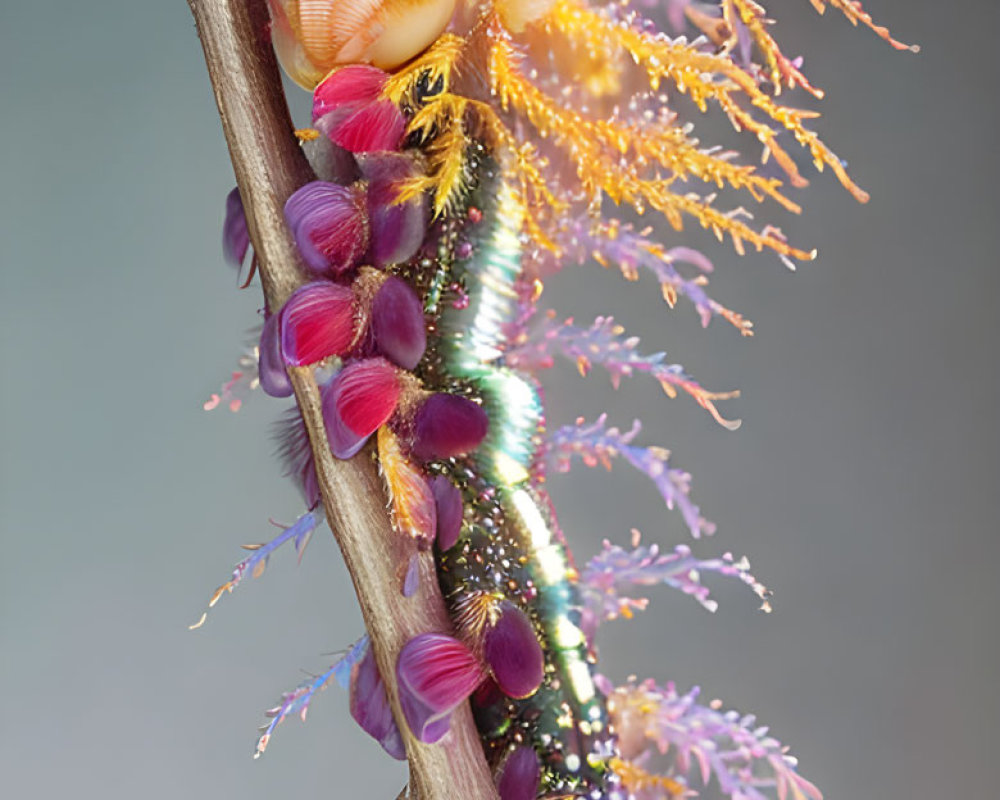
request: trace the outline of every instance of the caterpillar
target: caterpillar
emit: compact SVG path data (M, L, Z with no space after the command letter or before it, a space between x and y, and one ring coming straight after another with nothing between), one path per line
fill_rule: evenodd
M528 744L542 756L541 784L549 791L599 798L608 782L608 758L614 753L603 694L596 688L591 671L594 658L580 626L580 599L550 503L530 476L536 471L544 415L537 385L503 363L498 355L509 345L500 323L516 314L517 283L521 275L519 234L525 212L509 186L495 176L496 166L488 160L477 168L474 208L482 209L484 230L476 234L466 263L455 262L454 279L470 295L468 304L441 314L441 341L437 348L445 383L467 380L482 400L491 422L491 432L467 462L449 465L444 472L465 489L463 501L470 508L472 521L464 526L458 542L440 556L440 581L462 627L469 606L514 599L535 621L545 652L545 680L527 699L506 698L502 693L474 701L481 732L493 750L501 754L511 740Z
M713 529L690 500L687 475L669 464L666 450L635 445L639 424L626 432L599 421L549 431L537 372L559 356L608 371L614 381L638 373L650 374L670 396L685 392L729 428L716 403L735 394L708 391L661 353L645 354L615 321L599 317L590 328L537 313L544 277L574 261L593 260L632 279L650 272L670 305L685 297L706 324L717 316L750 336L750 322L706 293L707 258L683 245L667 249L648 232L602 213L608 201L661 216L678 231L691 219L733 245L771 251L787 263L814 258L772 226L754 227L740 210L721 210L711 187L726 187L798 212L786 189L806 183L779 133L790 136L862 202L867 199L838 158L805 124L813 114L777 102L783 87L822 96L771 38L764 10L752 0L670 5L673 26L693 25L704 37L671 39L635 16L564 0L270 0L274 48L290 77L313 92L313 126L298 133L318 178L289 197L284 216L312 279L264 319L251 380L277 398L292 394L286 367L313 367L323 376L322 405L329 447L336 458L352 458L373 439L399 534L435 550L438 580L451 612L455 633L415 636L401 650L395 673L405 722L417 739L432 744L447 735L452 710L469 699L501 800L572 798L632 800L690 795L692 760L733 797L762 798L765 791L819 799L779 744L751 722L651 682L615 687L598 672L593 637L598 623L645 607L633 589L662 582L713 606L698 574L710 570L742 580L767 604L767 591L741 559L697 559L684 544L667 553L634 540L631 550L609 545L581 571L575 566L542 481L578 456L591 465L621 458L650 476L668 504L678 506L695 538ZM262 753L275 726L334 678L350 684L352 716L394 757L406 757L370 650L362 641L328 672L283 697L256 748ZM243 560L209 605L249 574L259 574L274 549L291 540L300 552L322 517L312 452L294 415L285 441L286 461L310 507L299 521ZM702 145L667 103L685 93L702 112L712 104L761 142L783 175L737 163L726 153ZM237 191L228 199L224 243L230 261L243 263L250 243ZM854 3L831 4L901 48ZM651 754L674 751L676 763L662 774L648 767ZM208 404L238 406L236 379ZM399 591L408 597L419 577L410 565ZM707 193L685 190L701 182Z

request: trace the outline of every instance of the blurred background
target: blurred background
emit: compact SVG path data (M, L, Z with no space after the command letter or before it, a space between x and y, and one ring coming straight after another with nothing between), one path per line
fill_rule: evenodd
M395 797L405 776L347 717L346 693L332 687L315 700L308 721L283 723L260 762L249 758L265 708L363 632L352 590L330 533L316 535L299 568L291 551L276 554L266 575L223 599L200 631L187 631L241 555L240 543L266 540L301 511L299 498L279 474L269 427L285 404L257 395L237 414L201 407L234 367L260 301L258 288L240 292L219 254L223 201L233 177L192 20L184 2L5 3L0 4L0 356L0 687L0 770L5 797L147 798ZM827 91L818 128L874 199L861 207L828 174L814 177L801 219L779 219L795 243L819 248L821 258L791 274L772 256L737 257L694 226L673 240L704 248L715 259L714 296L755 320L757 336L745 340L720 320L703 331L689 305L669 312L650 283L630 284L594 266L567 269L546 291L549 303L580 320L611 312L652 349L664 348L710 388L744 390L723 411L745 422L730 434L688 399L668 400L654 384L636 377L615 393L601 374L582 380L571 367L554 369L547 383L554 425L609 409L616 424L645 423L643 443L664 445L694 477L694 497L719 528L715 538L694 543L697 554L744 553L775 594L770 616L738 584L712 583L722 607L715 616L666 588L636 621L609 624L602 635L603 670L619 681L631 673L703 687L703 696L760 715L829 798L896 800L996 797L994 746L1000 731L998 600L997 288L997 4L870 0L867 8L901 39L922 44L922 54L898 53L833 12L821 19L806 2L771 1L785 52L806 54L806 74ZM622 465L610 474L580 470L550 481L562 521L582 559L593 554L604 536L624 544L632 527L671 547L688 536L648 482Z

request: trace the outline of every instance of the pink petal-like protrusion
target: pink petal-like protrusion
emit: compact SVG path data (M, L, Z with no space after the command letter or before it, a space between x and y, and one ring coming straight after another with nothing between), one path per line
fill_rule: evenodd
M260 338L258 352L258 376L261 388L267 394L273 397L287 397L292 395L293 389L282 358L279 331L279 323L280 315L270 313L265 319Z
M250 240L245 213L240 193L238 188L234 188L228 195L226 201L226 211L223 229L223 252L225 260L236 267L241 266L244 260L250 244Z
M363 153L398 150L402 143L406 125L406 120L399 108L391 100L380 100L355 109L339 109L331 113L327 122L327 134L332 141L352 153Z
M436 505L437 519L437 526L436 539L439 550L445 552L455 545L460 534L463 520L463 503L460 490L445 476L437 476L431 483Z
M290 196L285 205L284 214L303 258L309 268L321 275L335 277L358 264L369 245L369 228L367 210L363 189L356 186L347 187L321 181L314 181L302 187Z
M413 370L423 356L426 346L425 322L422 303L413 288L405 281L395 276L389 276L376 293L371 310L371 323L375 344L379 351L404 369Z
M528 746L520 746L513 750L507 757L496 774L496 783L500 800L533 800L537 797L540 779L541 769L540 760L535 750Z
M433 743L441 739L448 730L451 712L473 692L483 679L484 673L481 663L461 641L443 634L429 633L412 638L401 650L397 663L397 679L401 706L408 723L416 738L425 743Z
M325 281L318 281L302 286L292 294L281 311L281 351L286 364L297 366L313 364L332 356L343 356L350 349L356 338L357 317L353 292L349 287Z
M426 193L421 193L402 203L396 202L402 183L418 175L419 169L410 154L391 152L380 152L359 155L358 163L362 176L368 183L367 199L371 231L371 243L367 259L377 267L406 262L416 254L426 235L428 216Z
M390 418L395 410L401 390L396 367L383 358L372 358L353 362L344 367L322 390L322 408L330 446L335 456L342 459L350 458L360 450L369 436Z
M350 686L350 713L363 730L370 735L395 759L405 760L406 756L401 734L394 720L384 684L378 671L370 644L363 660L352 668Z
M484 409L478 404L464 397L446 393L435 393L428 398L417 413L414 425L414 438L412 453L423 460L443 459L469 453L477 448L488 432L488 418Z
M389 75L385 71L366 64L353 64L336 70L318 85L313 94L313 106L312 115L314 122L331 111L346 107L358 107L378 101Z
M544 655L532 622L525 612L509 601L505 601L501 605L496 623L487 629L484 636L484 657L500 689L510 697L518 699L528 697L535 693L541 684L544 673Z

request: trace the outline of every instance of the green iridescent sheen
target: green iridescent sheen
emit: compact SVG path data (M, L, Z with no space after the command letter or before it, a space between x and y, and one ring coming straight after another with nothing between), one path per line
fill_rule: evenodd
M580 601L563 541L546 495L532 483L545 417L536 381L502 365L507 326L520 313L521 228L524 210L492 161L481 154L474 167L478 180L467 201L466 221L443 230L438 272L427 284L425 307L440 311L429 347L433 351L425 381L480 399L489 415L489 435L472 457L441 466L462 491L467 521L457 544L439 559L439 578L457 617L470 598L486 595L501 596L518 604L534 621L545 655L545 675L541 687L529 698L517 700L502 696L474 698L473 705L488 751L498 760L512 743L527 742L536 748L543 763L542 790L602 798L613 779L606 764L613 751L604 698L592 681L594 659L580 626ZM446 283L461 288L449 302L443 287Z

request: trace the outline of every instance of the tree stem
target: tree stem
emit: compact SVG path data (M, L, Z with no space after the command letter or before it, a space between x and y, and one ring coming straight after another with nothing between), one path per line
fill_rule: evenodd
M289 372L313 451L320 488L328 519L354 584L377 662L405 743L410 767L410 798L422 800L498 800L468 704L463 704L453 715L450 732L439 745L423 745L412 736L401 712L395 679L395 663L401 648L412 636L430 631L451 633L452 627L437 581L432 552L419 553L420 580L416 593L407 599L401 594L402 576L416 545L393 529L387 510L386 492L369 448L347 462L333 457L327 441L317 384L310 368L291 368ZM293 290L307 279L292 239L283 221L283 205L290 193L314 177L295 140L269 36L269 19L265 0L188 0L199 34L247 218L269 312L276 313Z

